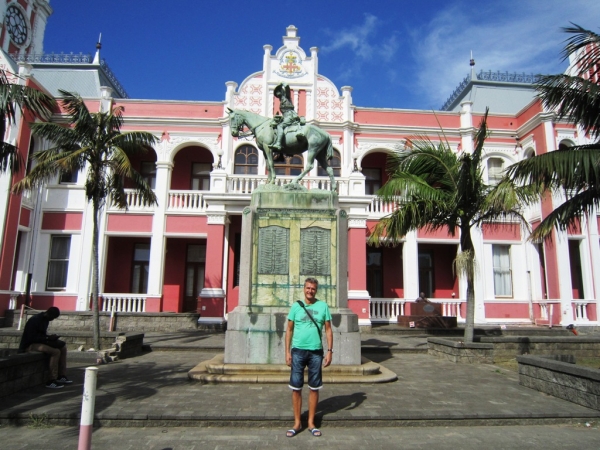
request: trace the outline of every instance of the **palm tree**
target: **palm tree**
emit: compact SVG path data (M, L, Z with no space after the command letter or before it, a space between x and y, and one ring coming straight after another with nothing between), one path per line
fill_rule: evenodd
M482 154L487 131L487 110L475 136L475 148L473 152L458 154L452 151L447 141L435 144L426 138L417 138L409 141L411 149L400 150L388 157L387 168L390 178L376 194L385 201L396 201L400 198L399 207L391 214L380 220L369 238L369 243L373 245L397 245L409 231L425 228L430 230L447 229L453 237L458 230L460 234L460 251L454 262L456 271L465 275L467 284L467 309L464 342L473 342L474 326L474 281L476 266L475 252L471 234L471 228L504 220L524 220L518 210L518 197L515 191L519 188L506 180L495 186L485 185L482 176Z
M32 114L34 118L48 119L51 115L56 103L52 97L32 87L14 83L10 81L6 71L0 69L0 173L6 172L7 170L11 173L18 171L21 164L21 158L16 147L4 141L5 134L9 126L16 123L17 112L23 112L24 109Z
M551 238L553 229L565 230L577 223L583 214L589 214L600 205L600 36L575 24L562 30L572 35L567 40L562 54L565 59L574 56L573 73L541 76L537 86L538 96L547 109L556 111L557 119L563 119L580 126L596 143L562 149L539 155L520 162L508 168L507 174L515 183L530 184L541 192L562 193L566 200L544 219L529 238L533 240ZM531 202L539 201L539 197L525 199Z
M98 253L99 231L98 225L101 211L108 196L113 205L127 210L127 204L124 183L125 178L132 180L134 187L140 195L142 203L146 205L157 203L156 196L144 179L132 166L129 157L137 153L145 153L149 147L157 141L156 137L150 133L137 131L121 132L122 120L122 108L118 107L109 112L90 113L80 95L61 90L61 101L68 117L70 128L53 122L31 124L32 132L54 143L54 147L37 152L31 157L37 164L25 178L13 186L13 192L17 193L42 184L52 179L58 174L76 171L87 168L85 191L87 199L93 205L92 296L94 327L94 348L100 350L98 299L99 289L99 257Z

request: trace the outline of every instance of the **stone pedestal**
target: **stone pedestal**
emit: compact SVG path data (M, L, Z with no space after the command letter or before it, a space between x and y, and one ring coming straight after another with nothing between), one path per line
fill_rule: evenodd
M289 190L273 185L267 185L253 191L251 205L243 211L239 306L229 313L225 347L225 364L285 364L285 332L287 325L287 314L293 302L304 299L303 291L304 281L307 277L314 277L320 282L316 298L329 304L332 315L332 326L334 334L334 351L332 365L357 365L361 364L360 349L360 335L357 315L347 308L347 222L346 213L339 209L337 194L333 192L300 188Z

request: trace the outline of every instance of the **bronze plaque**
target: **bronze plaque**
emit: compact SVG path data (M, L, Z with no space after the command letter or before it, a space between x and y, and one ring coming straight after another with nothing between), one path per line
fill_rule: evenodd
M318 227L311 227L300 230L300 274L305 275L330 275L331 271L330 257L331 247L331 231Z
M289 270L289 229L278 226L268 226L259 229L258 254L258 274L288 274Z

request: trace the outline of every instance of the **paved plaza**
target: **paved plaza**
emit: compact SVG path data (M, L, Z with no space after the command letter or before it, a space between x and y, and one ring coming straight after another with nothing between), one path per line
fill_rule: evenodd
M493 365L463 365L437 359L424 353L427 338L362 334L363 354L398 374L398 381L382 384L341 384L325 386L321 393L317 416L324 437L314 438L306 430L290 440L284 437L293 420L289 390L286 384L201 384L187 379L187 372L197 364L223 351L224 334L189 334L149 335L146 341L153 350L137 357L99 366L95 414L99 427L94 433L94 448L128 449L257 448L267 446L282 448L327 444L331 448L466 448L540 448L600 448L599 412L520 386L517 374ZM0 408L2 448L76 448L85 366L76 365L68 372L75 384L56 391L41 386L3 398Z

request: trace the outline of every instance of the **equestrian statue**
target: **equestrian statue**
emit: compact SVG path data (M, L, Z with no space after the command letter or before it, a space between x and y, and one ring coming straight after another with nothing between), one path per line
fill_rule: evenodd
M275 184L274 154L289 155L296 155L307 151L308 166L291 182L297 185L300 181L314 166L315 158L331 179L331 190L335 192L337 185L333 170L329 165L329 161L333 156L333 148L330 135L319 127L310 124L306 124L304 118L297 115L291 100L290 89L287 84L281 83L274 89L274 95L280 99L280 107L281 115L277 114L272 119L244 110L233 110L228 108L229 119L232 136L238 137L245 126L250 130L249 134L254 135L257 145L263 152L267 162L268 172L267 184Z

